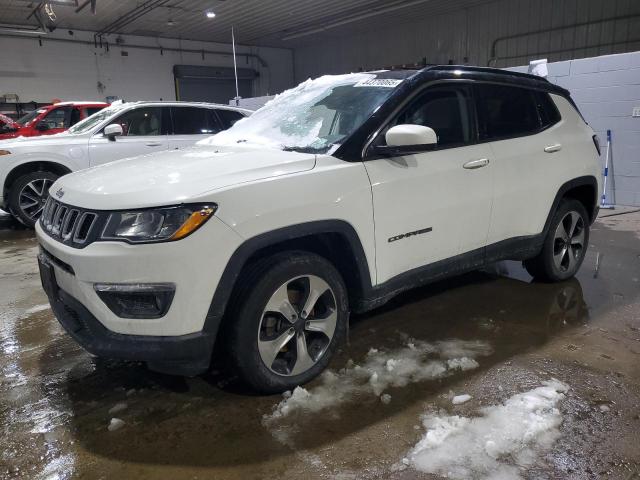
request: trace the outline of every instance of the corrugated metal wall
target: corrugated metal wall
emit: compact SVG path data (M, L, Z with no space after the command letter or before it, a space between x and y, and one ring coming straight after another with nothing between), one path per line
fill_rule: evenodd
M396 24L365 30L354 25L351 34L342 30L337 35L317 41L309 38L309 44L295 49L296 81L326 73L338 73L414 63L426 59L427 63L465 63L485 66L490 64L501 67L523 64L534 58L547 58L551 61L556 61L640 50L640 0L498 0L493 2L457 10L453 12L425 18L409 23Z

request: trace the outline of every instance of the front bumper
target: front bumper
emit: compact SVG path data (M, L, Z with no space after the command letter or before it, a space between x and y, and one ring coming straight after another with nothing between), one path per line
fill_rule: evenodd
M229 258L240 242L240 237L217 218L213 218L196 233L180 241L146 245L130 245L119 242L95 242L82 249L69 247L48 236L37 223L36 230L41 249L39 260L43 285L55 315L70 335L88 351L98 356L148 362L150 368L167 373L192 376L202 372L208 368L217 331L205 328L214 293ZM159 318L123 318L116 315L97 294L94 288L99 283L133 284L169 282L175 285L175 295L168 312ZM217 245L214 252L210 245Z
M97 356L137 361L145 361L152 370L175 375L194 376L206 371L209 367L215 336L204 332L172 337L129 335L118 334L108 330L79 302L65 291L59 289L56 291L46 291L54 314L66 331L87 351Z

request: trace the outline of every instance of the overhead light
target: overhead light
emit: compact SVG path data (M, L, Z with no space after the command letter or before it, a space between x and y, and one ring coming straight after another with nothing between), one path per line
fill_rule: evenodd
M211 11L206 11L205 14L207 18L212 19L216 17L216 16L215 12Z
M26 34L45 35L49 32L38 27L30 26L17 25L7 24L0 23L0 32Z

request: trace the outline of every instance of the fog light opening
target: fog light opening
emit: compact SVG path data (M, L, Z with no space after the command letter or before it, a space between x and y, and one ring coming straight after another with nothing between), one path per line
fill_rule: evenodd
M168 312L175 293L175 285L170 283L155 283L153 284L95 284L94 289L101 299L114 314L121 318L140 319L150 319L161 318Z

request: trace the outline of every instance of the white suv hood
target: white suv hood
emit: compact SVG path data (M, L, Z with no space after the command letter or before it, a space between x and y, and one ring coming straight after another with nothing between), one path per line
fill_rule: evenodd
M287 152L267 148L196 146L182 151L170 151L121 160L74 173L60 178L50 189L51 195L70 205L91 209L108 210L139 208L187 203L198 199L208 192L238 184L310 170L315 166L315 154Z
M23 136L10 139L0 140L0 146L4 149L10 150L13 153L25 153L39 151L47 151L50 147L67 146L77 144L86 144L88 140L88 136L83 134L70 134L62 132L57 134L28 137Z

